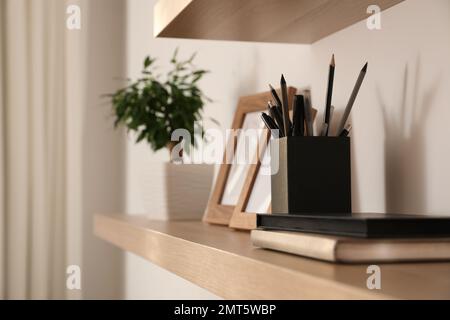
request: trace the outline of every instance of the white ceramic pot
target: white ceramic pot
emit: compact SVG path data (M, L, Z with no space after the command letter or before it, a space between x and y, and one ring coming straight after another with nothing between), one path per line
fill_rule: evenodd
M200 220L206 208L209 197L212 187L212 183L214 172L214 165L200 164L175 164L167 162L166 163L156 164L146 175L142 177L142 197L144 208L150 219L167 220Z

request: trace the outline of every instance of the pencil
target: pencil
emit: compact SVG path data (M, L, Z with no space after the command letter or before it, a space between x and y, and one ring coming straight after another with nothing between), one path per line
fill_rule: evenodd
M349 134L352 128L351 124L348 124L342 131L339 135L339 137L347 137Z
M261 113L261 117L267 129L270 130L271 133L274 138L278 138L278 136L275 131L275 130L280 130L272 118L266 114L265 113Z
M283 119L282 115L280 111L276 106L272 106L272 104L270 100L268 103L269 112L270 116L274 119L280 130L280 137L284 136L284 132Z
M335 65L335 60L334 55L333 53L331 60L329 68L328 82L327 91L325 110L324 124L325 123L328 125L325 134L326 137L330 128L330 111L332 100L333 85L334 81Z
M326 123L324 123L321 131L320 136L325 136L327 131L328 131L328 124Z
M330 107L330 113L329 122L330 126L333 120L334 111L335 109L333 105Z
M353 90L346 107L339 126L337 131L338 135L343 130L355 101L356 98L367 71L368 64L367 62L361 70Z
M284 130L285 136L291 135L290 134L291 128L289 116L289 108L287 90L286 82L283 74L282 74L280 82L282 95L282 102L283 120Z
M282 103L275 89L269 84L270 89L271 93L272 96L276 104L279 108L282 108Z
M304 96L305 108L305 112L306 132L306 136L314 136L313 117L312 113L313 113L310 99L310 95L309 91L305 91Z

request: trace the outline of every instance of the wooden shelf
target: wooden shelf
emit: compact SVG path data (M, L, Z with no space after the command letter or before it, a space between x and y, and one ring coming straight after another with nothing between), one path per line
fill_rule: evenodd
M198 39L248 41L310 44L340 30L345 28L368 17L367 10L368 6L375 4L384 10L404 0L263 0L159 0L154 9L154 37L186 38Z
M96 215L94 225L95 235L121 248L143 257L165 269L178 275L224 298L231 299L369 299L376 298L427 299L450 299L450 263L380 264L382 276L382 290L369 290L366 286L367 274L365 265L342 265L327 263L282 253L255 248L251 245L249 233L234 231L225 227L209 225L201 222L172 222L152 221L140 216L112 215Z

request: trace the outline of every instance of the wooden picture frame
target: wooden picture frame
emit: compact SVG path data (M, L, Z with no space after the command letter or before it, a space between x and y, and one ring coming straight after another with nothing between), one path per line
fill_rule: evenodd
M220 167L214 188L213 190L203 217L203 221L208 223L224 225L228 226L236 206L221 204L228 177L232 164L226 164L226 153L224 153L223 161ZM267 102L273 99L269 91L253 95L241 97L239 100L232 124L232 129L236 130L242 128L245 118L247 114L260 111L260 112L267 111ZM288 94L289 104L290 106L297 89L288 86ZM231 140L226 142L226 151L236 147L236 141L229 139ZM277 93L281 96L279 89ZM248 168L252 168L251 163Z
M261 165L260 158L261 160L266 149L269 143L263 144L264 148L260 149L257 155L257 159L251 166L248 171L248 174L242 191L241 196L233 212L232 218L230 220L229 227L234 229L247 230L252 230L256 228L256 213L245 212L254 187ZM317 110L312 108L313 114L312 112L313 121L315 121L317 114ZM264 138L269 142L270 136L270 132L268 131ZM269 204L268 213L269 215L271 211L271 206Z
M240 197L237 205L236 205L229 223L229 227L234 229L251 230L256 228L256 214L252 213L246 212L247 205L249 200L261 166L261 159L268 145L270 138L270 133L267 129L268 132L263 136L266 140L266 144L263 144L263 148L261 148L256 156L256 161L250 165L244 186ZM267 211L270 212L270 204Z

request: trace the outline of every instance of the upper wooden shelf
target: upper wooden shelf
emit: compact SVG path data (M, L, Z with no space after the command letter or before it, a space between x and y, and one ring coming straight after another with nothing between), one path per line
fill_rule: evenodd
M134 253L226 299L369 299L389 298L412 299L450 299L450 263L381 264L381 290L369 290L366 286L367 276L366 271L367 265L351 265L333 264L282 253L255 248L251 245L249 233L234 231L226 227L209 225L201 222L173 222L151 221L144 217L120 215L96 215L94 225L95 235L123 249Z
M159 0L154 9L154 33L155 37L245 41L290 43L299 43L310 44L368 17L367 10L369 5L377 5L384 10L404 0L244 0Z

